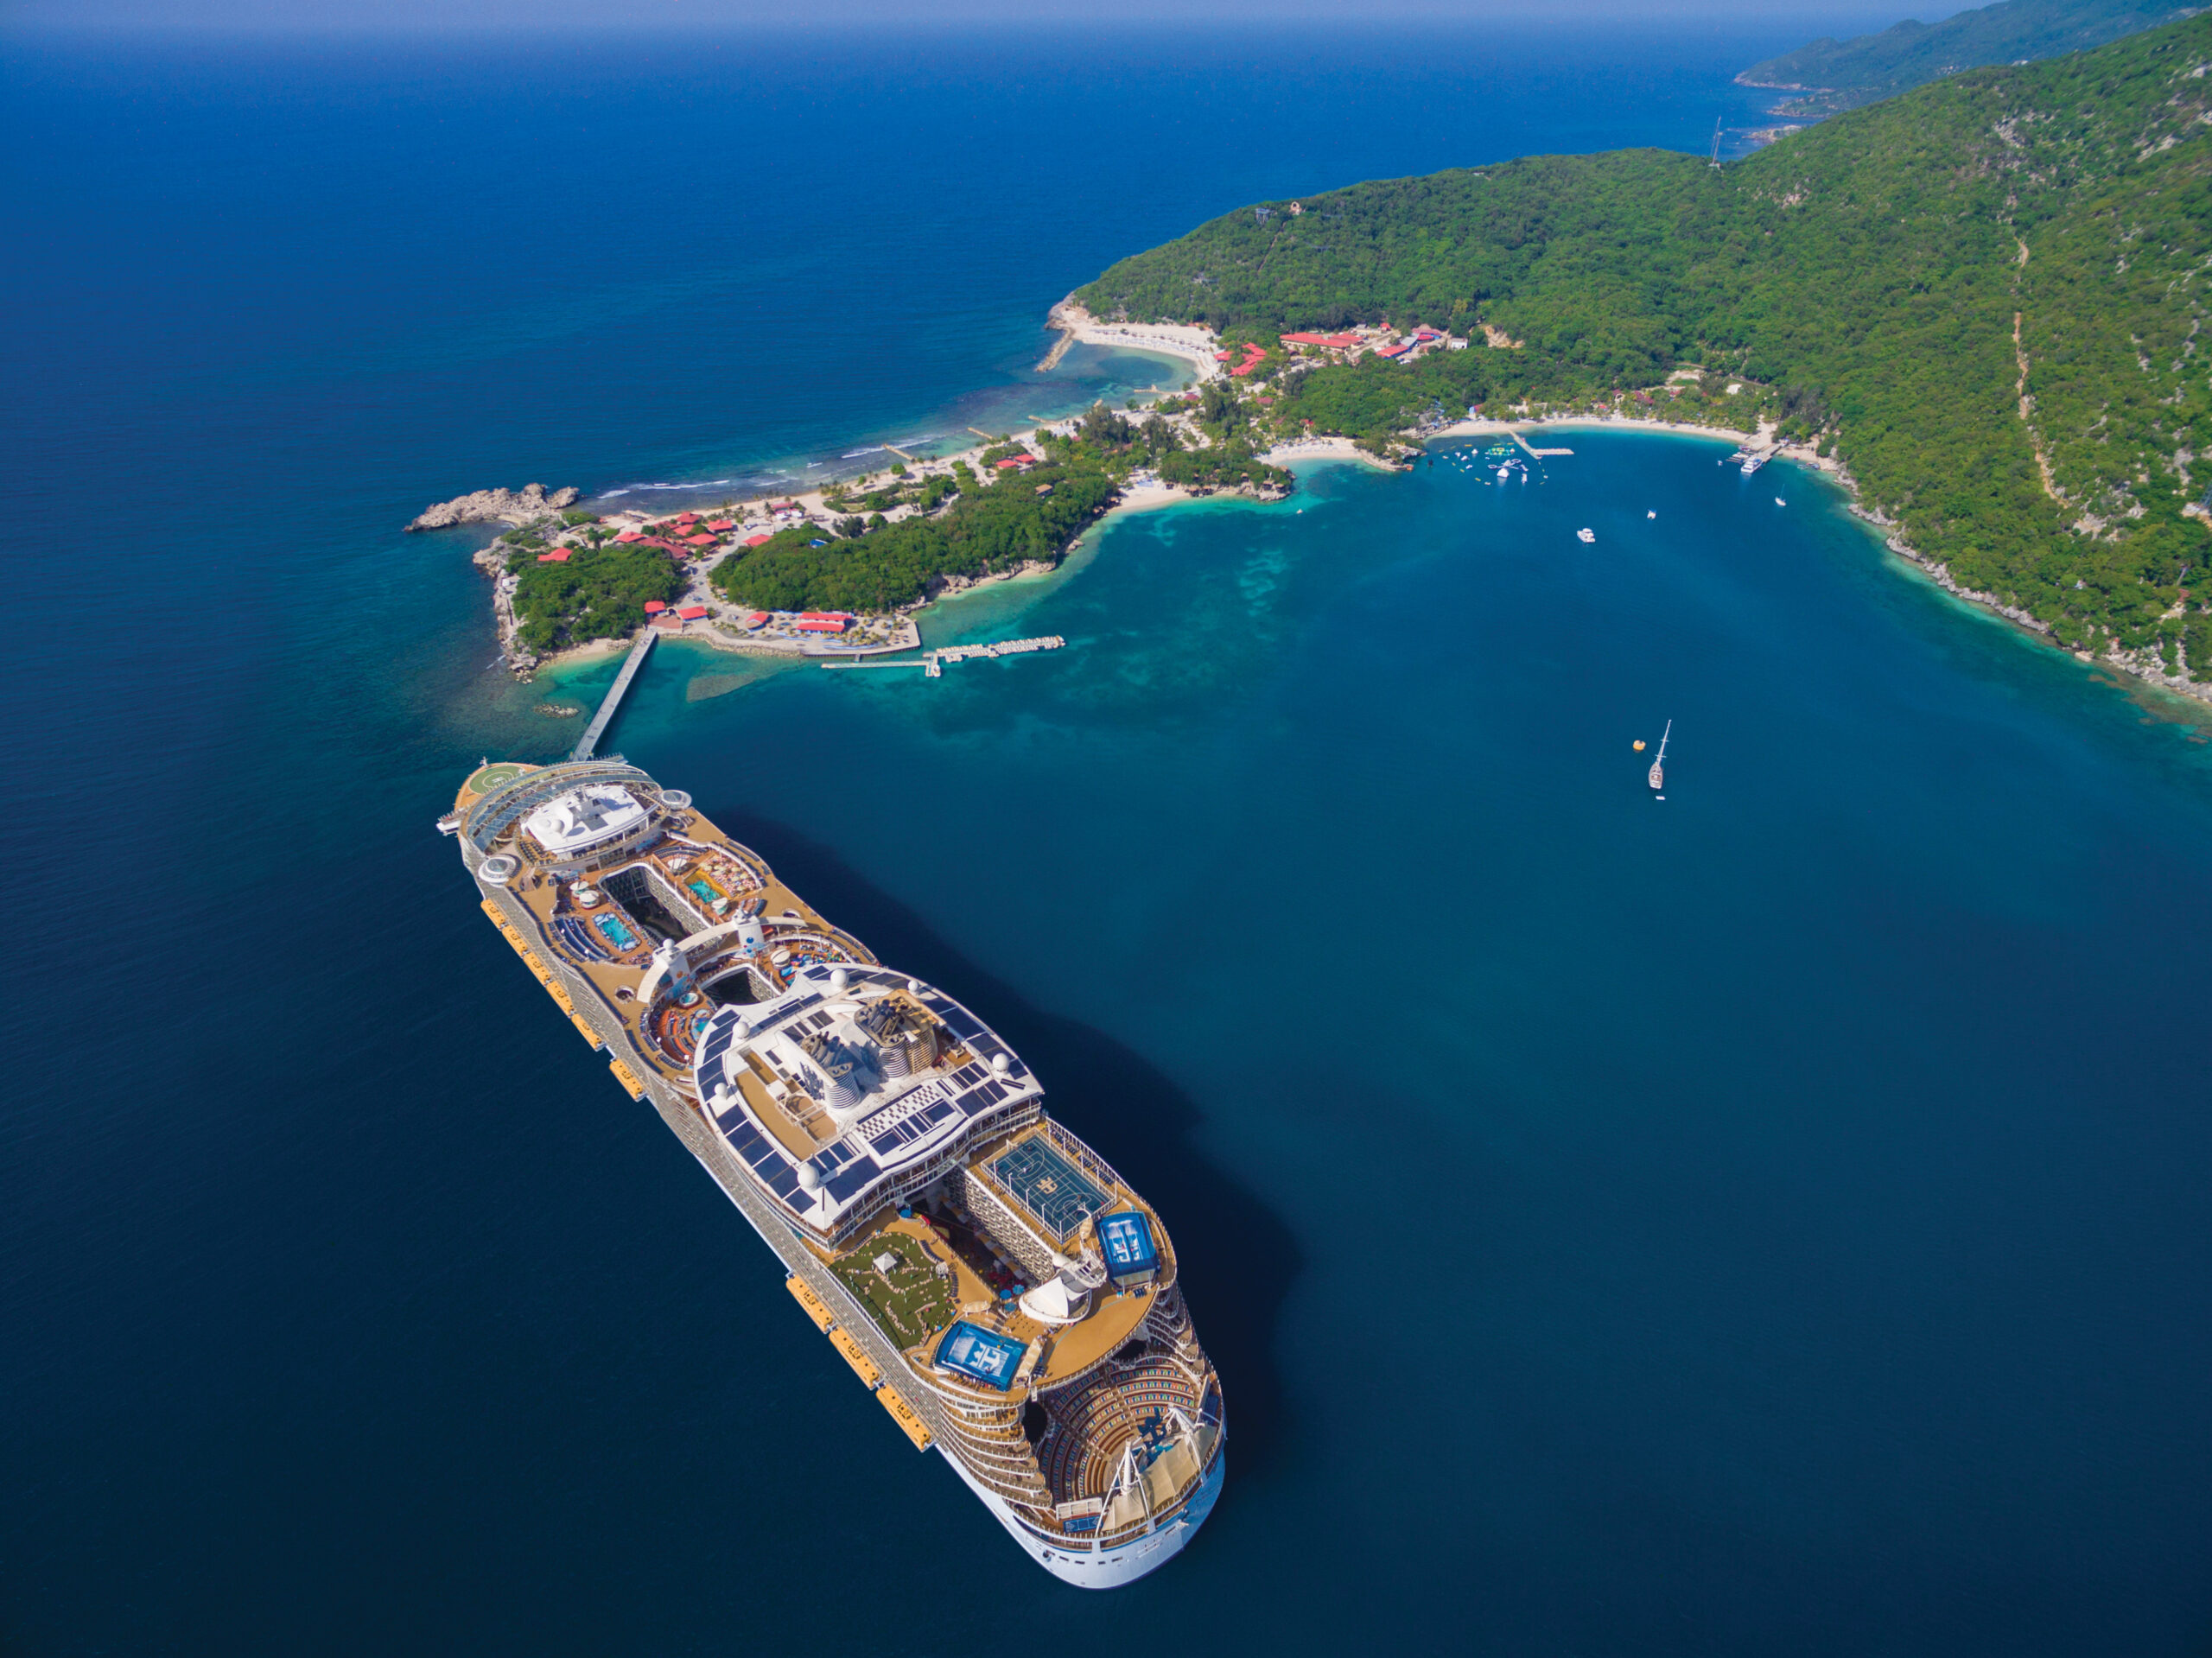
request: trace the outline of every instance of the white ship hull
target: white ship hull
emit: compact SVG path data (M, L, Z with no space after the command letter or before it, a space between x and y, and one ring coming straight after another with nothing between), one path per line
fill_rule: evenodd
M1225 1476L1225 1445L1217 1451L1212 1464L1186 1505L1175 1517L1154 1531L1102 1551L1071 1549L1036 1534L1022 1523L1005 1501L975 1480L957 1458L946 1453L944 1458L1022 1547L1058 1579L1080 1588L1101 1590L1128 1585L1173 1559L1188 1542L1210 1514L1220 1493Z

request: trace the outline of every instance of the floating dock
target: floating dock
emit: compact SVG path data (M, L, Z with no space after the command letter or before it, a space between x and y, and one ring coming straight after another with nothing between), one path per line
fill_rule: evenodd
M591 758L643 663L658 638L658 630L649 623L641 629L612 686L569 759L579 761Z

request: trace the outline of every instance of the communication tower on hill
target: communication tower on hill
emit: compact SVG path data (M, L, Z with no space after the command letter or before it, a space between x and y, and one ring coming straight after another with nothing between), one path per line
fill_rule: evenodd
M1721 118L1717 117L1711 152L1710 166L1717 170L1720 166L1719 159L1719 151L1722 131Z

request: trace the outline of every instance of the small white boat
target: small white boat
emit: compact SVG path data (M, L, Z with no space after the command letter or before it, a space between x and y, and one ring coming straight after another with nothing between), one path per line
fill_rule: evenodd
M1578 539L1586 544L1593 543L1596 538L1593 530L1586 527L1576 532Z
M1783 498L1778 497L1774 498L1776 505L1780 506L1786 506L1787 503Z
M1662 734L1662 740L1648 774L1649 785L1655 792L1663 788L1663 761L1668 740L1671 734L1671 719L1669 719ZM1656 797L1663 800L1663 793Z
M1647 511L1647 519L1656 519L1656 511Z

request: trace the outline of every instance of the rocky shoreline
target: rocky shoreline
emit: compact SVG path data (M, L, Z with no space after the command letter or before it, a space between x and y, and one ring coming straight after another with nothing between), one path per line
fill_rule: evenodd
M1930 560L1894 535L1885 534L1886 549L1914 564L1935 584L1954 596L1983 608L2044 639L2051 638L2051 626L2021 608L2006 604L1993 593L1970 588L1958 582L1943 562ZM2072 649L2069 653L2082 663L2113 669L2167 691L2212 704L2212 685L2170 673L2156 653L2128 651L2109 638L2102 653ZM1875 528L1887 531L1894 522L1878 511L1866 509L1854 499L1848 508L1853 515ZM1848 484L1856 497L1856 483Z
M424 531L475 523L503 522L518 527L573 505L581 497L581 490L569 486L549 492L542 484L532 482L518 492L501 488L481 490L429 506L404 527L406 532Z

